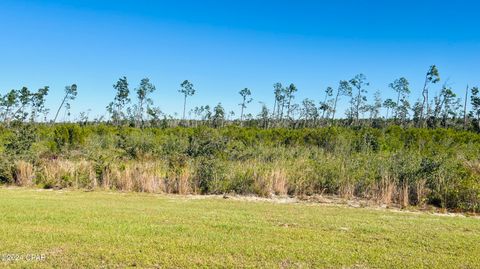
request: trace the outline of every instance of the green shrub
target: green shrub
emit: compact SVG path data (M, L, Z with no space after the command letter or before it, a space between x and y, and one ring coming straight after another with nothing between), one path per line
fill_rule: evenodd
M403 128L396 126L381 128L359 127L334 127L295 129L289 128L260 129L252 127L229 126L215 129L203 126L192 128L149 128L117 127L104 124L93 125L61 124L27 124L15 123L8 127L0 127L0 183L13 183L15 172L13 165L19 161L24 161L33 165L37 174L35 181L39 186L88 188L100 186L125 190L158 191L163 183L170 185L167 189L176 191L215 194L231 192L267 196L272 194L309 195L325 194L349 197L355 196L386 202L390 201L412 205L422 205L426 203L451 209L468 210L479 210L480 152L480 134L462 130L442 129ZM130 178L124 182L121 177L127 173ZM139 170L149 168L148 173ZM154 168L161 163L162 169ZM137 176L141 176L143 181L138 181Z

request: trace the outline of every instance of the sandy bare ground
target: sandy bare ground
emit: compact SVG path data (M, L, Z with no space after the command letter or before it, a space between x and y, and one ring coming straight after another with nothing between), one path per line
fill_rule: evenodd
M472 217L480 219L480 214L464 213L446 212L440 208L430 206L423 208L409 207L411 208L402 209L400 205L394 204L389 205L376 203L370 200L357 198L347 199L336 196L328 195L321 195L301 197L279 196L272 196L268 198L264 197L229 194L230 195L185 195L181 197L189 199L225 199L249 202L260 202L282 204L300 204L314 206L331 206L340 207L361 208L365 208L377 210L383 210L393 212L417 214L429 214L448 217Z

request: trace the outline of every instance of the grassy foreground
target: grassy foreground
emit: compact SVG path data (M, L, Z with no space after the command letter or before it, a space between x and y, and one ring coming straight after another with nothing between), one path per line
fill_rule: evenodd
M330 268L480 268L480 219L464 217L452 217L369 209L359 209L311 204L282 204L267 202L251 202L214 198L199 198L145 194L103 192L57 191L42 191L26 189L10 189L0 188L0 260L0 267L56 267L60 268L125 267L174 268L207 267ZM20 255L17 261L8 261L8 254ZM27 257L32 255L45 255L38 261Z

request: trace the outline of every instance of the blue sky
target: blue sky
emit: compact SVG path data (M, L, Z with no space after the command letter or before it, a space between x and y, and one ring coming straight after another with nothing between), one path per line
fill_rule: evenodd
M328 86L336 86L341 79L348 79L359 73L365 73L370 82L369 95L380 89L385 99L394 95L386 86L396 78L404 76L411 82L413 102L419 96L424 74L431 64L437 64L443 77L462 97L465 85L480 85L480 21L477 16L480 5L477 1L252 1L152 1L36 0L1 0L0 5L0 91L27 86L34 89L47 85L52 87L47 106L53 110L59 105L64 86L77 82L80 94L72 107L73 116L90 108L92 117L105 114L105 106L112 100L115 93L111 85L121 76L127 76L133 89L143 77L149 77L158 88L153 100L165 113L181 112L183 103L178 91L181 81L188 79L194 83L197 94L188 101L189 108L199 105L221 103L229 110L239 111L239 90L246 87L252 89L254 101L246 112L257 113L260 101L273 105L272 85L276 82L295 83L299 89L296 101L309 97L318 101L323 99L323 90Z

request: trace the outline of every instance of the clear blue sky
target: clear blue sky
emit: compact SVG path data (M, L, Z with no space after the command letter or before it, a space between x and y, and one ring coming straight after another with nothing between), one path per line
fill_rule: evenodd
M272 84L276 82L295 83L299 89L297 101L307 97L318 101L322 99L325 86L336 86L340 79L348 79L359 73L365 73L371 83L369 94L380 89L384 98L393 96L387 84L402 75L410 80L413 91L412 102L418 97L424 74L432 63L439 67L443 80L448 79L451 86L462 95L466 84L480 85L480 3L476 1L268 1L211 1L155 1L35 0L0 0L0 91L27 86L33 90L48 84L51 88L48 105L52 110L58 105L65 85L75 83L79 85L79 95L72 108L73 114L92 109L91 116L103 115L107 104L114 96L112 85L120 76L127 76L132 87L136 86L142 77L149 77L159 89L154 96L155 103L166 113L182 112L182 100L178 91L180 82L187 78L194 83L198 93L189 100L189 107L222 102L227 110L239 111L239 90L245 87L252 89L254 101L247 111L255 114L259 109L258 100L273 105Z

